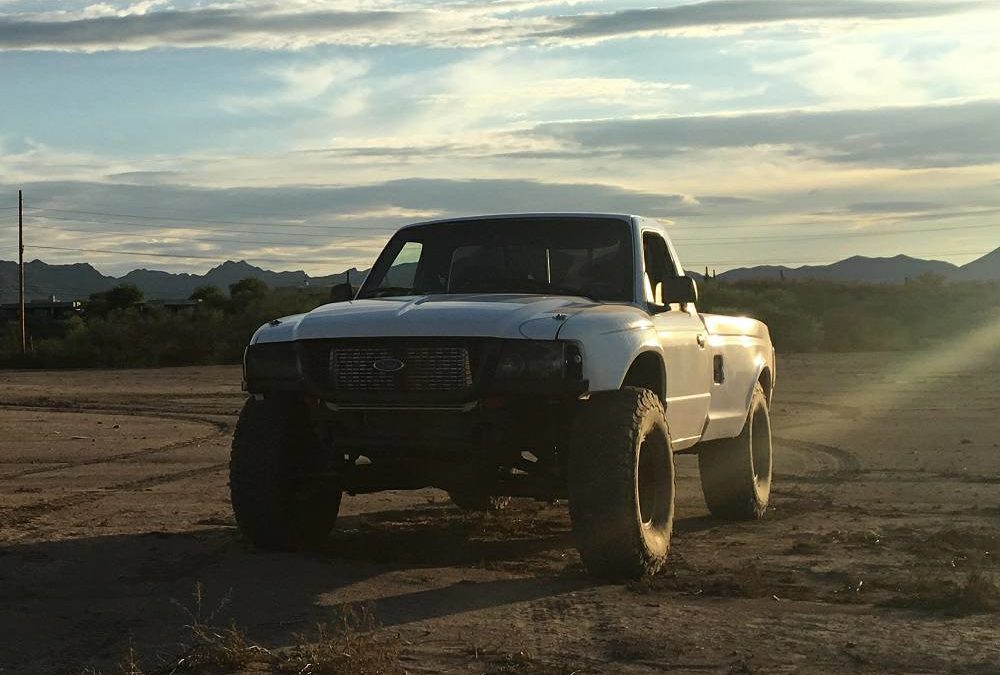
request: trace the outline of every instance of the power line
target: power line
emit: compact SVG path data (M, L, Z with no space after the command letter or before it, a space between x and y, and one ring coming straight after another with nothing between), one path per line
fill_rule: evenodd
M715 238L685 239L679 232L674 238L675 242L690 245L729 243L741 243L757 241L773 241L827 239L902 235L907 234L997 228L1000 232L1000 225L990 224L945 226L941 227L913 228L888 232L857 231L758 236ZM158 230L150 230L148 225L118 221L106 221L48 216L43 216L44 220L48 220L76 223L110 224L120 226L134 226L149 234L158 234ZM189 228L170 225L169 229L178 229L196 232L202 231L232 234L255 234L274 235L278 233L270 232L197 227ZM309 233L291 233L279 233L286 237L306 237L320 239L331 239L340 238L358 241L365 236L361 233L347 235L339 234L317 235ZM98 235L109 234L130 235L129 231L115 231L86 229L63 227L49 227L34 225L38 228L86 233ZM240 240L248 243L303 246L280 241ZM193 241L218 242L227 242L235 240L184 238ZM372 236L381 236L381 233L372 230ZM182 238L165 235L158 235L163 238Z
M172 240L217 243L254 244L295 248L307 247L315 248L316 244L309 242L296 243L285 241L267 241L239 238L228 239L218 238L188 237L184 236L156 234L150 236L166 240ZM54 227L38 225L33 225L33 229L42 229L55 231L87 233L97 237L111 237L121 235L136 237L141 237L142 233L129 232L101 231L64 227ZM347 242L338 242L338 245L350 244L354 241L361 241L357 236Z
M243 230L228 228L198 227L185 227L180 225L159 224L159 229L169 229L186 230L195 232L199 231L244 234L257 234L302 237L320 237L325 235L313 233L301 233L252 230ZM44 215L39 217L45 221L54 221L76 223L106 224L127 227L141 228L147 231L157 231L150 229L158 226L144 223L104 219L100 220L71 217L63 217ZM356 234L330 234L325 236L329 238L353 238L362 236L360 232Z
M945 231L995 228L1000 232L1000 225L994 224L982 224L980 225L950 226L927 228L915 228L886 232L852 231L837 233L814 233L799 235L767 235L759 237L729 237L713 239L685 239L680 236L673 237L675 242L689 245L731 243L741 243L757 241L773 241L852 238L859 237L888 236Z
M224 256L187 255L134 251L82 248L76 248L34 245L30 245L25 248L48 250L90 253L96 253L150 257L181 259L194 259L218 261ZM316 264L330 264L330 259L319 260L311 259L302 259L294 257L269 257L249 256L255 260L274 262L286 262Z
M788 227L803 225L821 225L823 221L804 221L767 224L749 223L722 225L708 224L691 224L688 219L680 223L674 223L669 226L672 235L695 229L706 230ZM851 220L855 221L868 217L878 221L893 220L899 220L907 217L891 213L876 214L868 213L836 212L815 212L808 215L817 216L834 216L842 220ZM1000 212L1000 208L985 207L962 212L951 211L938 214L923 212L919 216L920 221L932 218L943 220L991 214ZM684 214L678 214L679 218L685 218Z

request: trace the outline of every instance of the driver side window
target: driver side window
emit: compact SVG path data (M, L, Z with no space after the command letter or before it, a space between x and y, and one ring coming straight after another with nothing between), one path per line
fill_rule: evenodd
M416 274L423 247L422 243L414 241L408 241L402 247L380 283L379 288L393 288L414 289Z
M663 290L667 279L677 275L665 241L661 236L653 232L644 232L642 237L644 256L644 282L646 302L662 307L666 305L663 300Z

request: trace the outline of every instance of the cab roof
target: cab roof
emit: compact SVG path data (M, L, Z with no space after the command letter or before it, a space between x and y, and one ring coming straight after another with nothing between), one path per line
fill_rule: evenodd
M423 221L403 226L399 231L429 225L452 223L471 222L490 220L543 218L560 219L577 219L581 218L594 219L620 220L630 222L637 221L639 217L631 214L613 213L578 212L530 212L526 213L506 213L455 217Z

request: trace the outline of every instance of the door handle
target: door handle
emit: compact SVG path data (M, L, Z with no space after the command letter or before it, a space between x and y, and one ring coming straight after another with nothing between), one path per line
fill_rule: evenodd
M698 345L700 348L704 348L706 345L706 336L703 334L698 333L697 338L696 338Z

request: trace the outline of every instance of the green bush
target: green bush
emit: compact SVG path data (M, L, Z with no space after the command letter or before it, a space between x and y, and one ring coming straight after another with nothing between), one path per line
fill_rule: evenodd
M752 316L768 323L776 349L782 352L899 350L929 347L1000 319L1000 284L979 282L949 283L928 276L903 285L869 285L814 281L790 281L702 282L701 311ZM192 296L201 302L195 310L175 313L135 306L130 288L93 298L99 309L61 322L29 323L32 351L22 357L16 323L0 324L0 367L73 368L89 367L118 368L239 363L248 340L258 327L274 318L308 311L326 301L328 289L269 289L256 281L233 284L230 295L210 287L199 288Z
M877 351L915 349L933 346L941 341L1000 319L1000 283L992 282L945 283L940 277L925 276L906 284L854 284L816 280L719 282L712 280L701 283L702 299L699 306L702 311L753 316L768 324L776 349L787 352L804 351Z
M58 330L36 331L34 324L29 324L32 348L28 356L21 356L16 325L0 326L0 367L67 368L101 367L106 368L151 367L239 363L246 345L255 330L270 319L308 311L326 301L328 291L324 289L269 289L260 283L234 283L236 294L229 297L203 287L195 293L201 302L197 308L176 313L152 307L139 308L121 292L108 303L105 296L96 297L100 310L60 322Z

